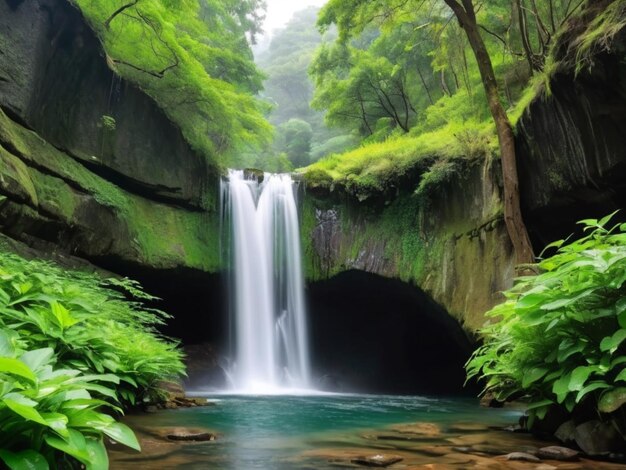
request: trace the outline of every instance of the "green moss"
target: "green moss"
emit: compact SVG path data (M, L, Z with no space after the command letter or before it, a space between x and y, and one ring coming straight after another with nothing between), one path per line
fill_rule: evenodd
M576 71L577 73L586 68L592 67L594 62L593 57L599 52L611 49L612 40L626 25L626 2L617 0L611 3L597 12L596 16L586 23L586 27L572 42L572 47L576 52Z
M170 119L180 127L184 136L194 149L215 163L224 164L226 157L235 158L237 150L255 148L266 144L271 134L271 127L263 115L264 105L252 95L260 86L260 73L256 70L244 32L224 5L205 5L198 2L173 2L165 0L142 0L118 15L111 16L121 5L117 0L69 0L79 8L102 43L108 64L117 74L134 83L155 100Z
M47 213L57 214L65 221L70 224L75 223L74 216L75 211L80 204L77 194L69 187L61 183L58 178L50 176L34 171L30 171L30 174L33 179L37 193L40 207Z
M214 212L198 212L186 210L148 200L128 192L87 170L82 164L48 144L35 133L22 127L11 120L0 109L0 141L20 155L15 156L0 147L0 157L4 163L0 170L0 179L5 182L9 177L14 183L12 192L22 192L25 199L29 199L33 205L56 217L69 226L79 222L73 218L77 208L85 202L81 192L92 197L100 204L112 210L118 219L121 227L126 227L129 239L113 240L119 251L126 256L135 256L141 262L158 267L169 267L182 265L211 272L219 270L219 227ZM214 207L214 198L208 191L206 205ZM120 229L119 233L126 236L126 232ZM35 168L45 168L45 173ZM70 184L79 188L73 190Z
M484 158L495 153L497 145L493 131L493 126L489 123L465 122L467 123L452 123L438 130L413 136L409 135L394 137L382 142L368 144L347 153L327 157L301 170L308 186L329 188L338 187L343 189L350 195L362 201L370 197L395 188L402 179L409 174L416 179L426 176L419 192L427 192L427 186L438 184L446 179L441 177L444 168L451 171L461 168L452 162L457 159L471 160Z
M212 272L220 270L218 222L215 217L199 212L187 212L141 199L136 199L129 207L129 212L125 218L133 238L141 252L141 257L144 262L153 266L164 266L182 264L186 266Z
M27 167L23 162L0 146L0 161L2 164L0 175L0 188L4 188L5 191L17 193L23 199L31 204L36 206L38 202L37 192L34 184L31 178Z

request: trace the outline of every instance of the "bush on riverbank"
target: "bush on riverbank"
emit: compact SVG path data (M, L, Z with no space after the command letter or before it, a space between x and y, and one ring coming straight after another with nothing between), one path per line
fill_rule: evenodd
M126 407L159 393L156 384L159 379L179 377L184 371L180 353L174 345L158 335L154 327L166 317L161 313L144 309L137 301L148 296L129 280L103 280L93 274L66 271L48 262L30 261L9 253L0 246L0 441L2 445L0 458L10 469L25 468L42 469L66 466L72 461L77 461L92 469L109 468L103 441L104 436L136 449L139 445L132 431L109 415L121 412ZM130 302L127 297L138 299Z
M621 410L626 401L626 224L610 225L611 215L599 220L592 219L581 221L588 235L568 244L562 240L550 245L559 252L539 263L540 274L520 279L506 294L507 300L486 314L495 322L482 330L486 342L467 363L468 377L478 377L485 382L484 390L495 394L499 400L528 397L529 424L542 419L551 411L564 411L574 416L591 413L619 426L626 424Z

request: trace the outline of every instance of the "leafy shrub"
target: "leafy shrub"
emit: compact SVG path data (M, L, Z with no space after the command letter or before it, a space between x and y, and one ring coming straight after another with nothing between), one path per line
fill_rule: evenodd
M466 366L469 378L477 377L485 381L484 392L492 392L501 400L523 396L529 399L530 425L536 419L543 419L550 409L561 408L573 413L591 408L603 413L614 413L626 402L626 257L626 223L607 229L611 216L599 220L591 219L581 221L588 235L567 245L561 240L549 246L558 248L557 254L539 262L540 274L522 278L506 294L507 300L486 315L497 322L482 329L485 344L476 351Z
M183 373L181 357L174 344L164 341L154 330L155 325L163 321L164 314L143 309L138 302L125 300L125 296L147 297L134 282L126 280L103 280L92 274L64 271L52 264L40 261L28 261L2 250L0 245L0 441L2 445L0 457L11 469L56 467L73 458L90 468L107 468L107 458L103 443L103 435L136 449L140 447L131 430L100 410L104 407L110 412L122 413L122 408L158 391L156 385L159 379L175 377Z

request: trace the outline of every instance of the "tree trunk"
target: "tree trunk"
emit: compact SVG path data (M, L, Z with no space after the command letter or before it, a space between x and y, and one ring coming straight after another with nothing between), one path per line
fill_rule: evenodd
M480 34L471 0L463 0L463 6L456 0L444 0L453 11L467 35L471 47L476 58L488 101L489 108L495 123L500 147L504 192L504 217L507 230L513 246L518 264L534 263L534 256L528 233L521 214L519 186L514 138L513 131L507 115L500 101L497 83L490 57Z

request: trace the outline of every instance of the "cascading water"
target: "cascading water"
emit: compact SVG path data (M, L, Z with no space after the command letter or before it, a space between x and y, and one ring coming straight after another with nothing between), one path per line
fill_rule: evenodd
M229 170L228 178L223 184L223 207L227 212L226 221L230 220L230 255L233 270L232 289L235 363L230 373L237 391L255 393L276 392L286 388L308 389L310 385L310 373L304 292L297 207L294 192L294 183L289 175L265 174L261 183L256 179L246 179L242 170Z

